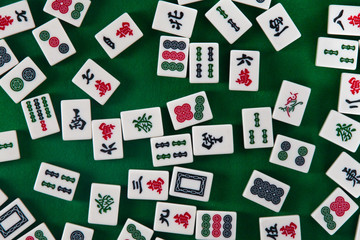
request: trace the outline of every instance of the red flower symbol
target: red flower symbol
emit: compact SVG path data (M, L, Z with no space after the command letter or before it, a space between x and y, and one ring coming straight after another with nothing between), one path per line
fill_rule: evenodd
M59 13L65 14L69 11L69 7L72 3L72 0L56 0L52 3L51 7L52 5L52 7L55 11L59 10L61 12Z

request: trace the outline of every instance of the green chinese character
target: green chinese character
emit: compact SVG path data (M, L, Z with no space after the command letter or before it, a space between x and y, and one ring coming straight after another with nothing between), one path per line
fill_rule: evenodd
M146 112L142 117L138 117L138 119L137 120L133 120L133 123L135 123L134 127L138 129L138 131L144 130L146 133L150 131L151 131L152 126L153 126L151 121L150 120L152 117L152 115L148 115L150 116L146 117Z
M97 201L97 207L99 208L99 212L101 215L103 211L105 213L109 210L111 210L111 208L110 206L114 203L114 199L109 195L105 195L104 197L99 193L98 195L99 199L95 199L96 203Z
M339 122L336 126L337 126L336 130L337 132L337 136L341 136L341 140L347 142L345 141L351 140L352 136L352 132L356 131L356 129L352 128L352 124L346 125L347 124L342 124L342 126Z

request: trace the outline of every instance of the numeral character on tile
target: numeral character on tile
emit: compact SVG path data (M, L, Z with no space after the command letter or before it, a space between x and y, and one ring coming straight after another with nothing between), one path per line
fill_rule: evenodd
M328 34L341 35L356 36L360 36L360 32L358 31L360 24L360 6L336 5L329 5L328 18L328 23L327 32Z

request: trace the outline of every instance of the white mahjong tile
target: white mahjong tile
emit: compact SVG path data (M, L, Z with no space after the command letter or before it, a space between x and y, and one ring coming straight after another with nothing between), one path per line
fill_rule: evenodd
M0 8L0 17L1 21L0 32L0 39L25 31L36 27L28 4L27 0L22 0L24 1L19 1L12 4L7 5Z
M192 8L187 7L163 1L159 1L156 10L155 15L153 20L152 29L176 35L185 37L190 38L192 34L197 14L197 10Z
M192 235L194 234L196 215L196 206L179 204L175 204L166 202L157 202L156 207L155 213L154 224L153 228L155 231L172 233L186 235Z
M306 173L309 171L316 147L312 144L292 138L278 134L276 137L275 143L270 156L270 162L275 164Z
M251 0L233 0L236 2L242 3L247 5L263 9L267 10L268 9L269 9L271 2L271 0L255 0L257 1Z
M189 83L219 83L219 43L190 43L189 64Z
M173 169L170 187L169 195L177 197L191 199L205 202L209 201L211 190L213 178L213 173L186 168L178 167L174 167Z
M340 69L355 70L357 65L358 53L359 43L358 41L343 39L331 38L323 37L319 37L318 40L317 45L316 60L315 65L321 67L335 68Z
M220 211L213 211L201 210L197 211L195 235L195 239L200 240L210 239L227 240L227 239L232 240L236 240L236 232L237 214L236 212Z
M358 210L358 205L340 188L336 188L319 206L311 215L312 218L319 223L321 227L323 227L331 236Z
M331 110L328 115L320 131L319 136L320 136L329 141L352 152L356 152L357 149L360 143L360 123L336 111Z
M51 99L49 94L44 94L39 96L28 99L22 101L21 104L27 124L30 134L32 139L35 139L47 136L59 132L60 130Z
M273 147L273 130L271 112L271 107L263 107L261 108L246 108L242 109L243 136L244 138L244 148L247 149L262 148L266 148Z
M277 51L279 51L287 46L296 40L301 37L301 34L292 20L280 2L257 17L256 20L275 49Z
M127 195L128 199L154 200L168 200L169 178L169 171L140 170L136 170L130 169L128 175L128 191Z
M88 59L85 63L73 78L72 82L99 103L99 104L104 105L113 94L119 86L120 82L104 69L94 61L92 59Z
M167 102L167 106L173 126L175 130L181 129L201 123L212 119L213 117L207 97L205 91L200 92Z
M279 212L287 196L290 189L290 186L273 178L258 171L254 170L245 189L242 196L273 211Z
M328 18L327 33L330 34L337 35L360 36L360 32L359 30L360 24L359 20L360 20L359 12L360 14L360 6L338 5L329 5Z
M154 232L153 230L129 218L128 218L123 227L117 240L139 240L137 239L146 240L151 240L151 238Z
M159 76L172 77L185 78L187 73L188 64L189 48L189 39L180 37L160 36L158 63L157 72L158 77Z
M18 64L19 62L18 60L4 39L0 39L0 75L4 74L6 72Z
M50 164L42 162L38 173L34 187L34 190L42 193L46 194L69 201L72 201L74 196L79 179L80 175L79 173L63 168Z
M177 0L179 5L184 5L196 2L203 1L201 0Z
M193 156L191 138L191 134L181 134L177 135L173 135L153 138L150 139L151 148L153 164L154 167L159 167L164 166L184 164L193 162Z
M234 153L233 134L233 128L231 124L225 124L223 125L210 125L196 126L192 127L193 149L194 155L196 156L209 155L230 154Z
M21 159L20 158L20 154L18 141L17 134L16 130L11 130L13 131L0 132L0 162L2 162Z
M251 28L252 24L249 20L237 7L231 0L221 0L215 4L211 9L206 12L205 16L230 44L232 44L239 38L248 30Z
M36 239L47 240L56 240L48 228L45 223L42 223L30 231L28 232L20 238L17 240L32 240Z
M150 108L134 110L125 111L121 112L121 118L123 133L123 137L125 141L155 137L163 136L164 135L161 111L160 107L153 107L155 108Z
M119 185L92 183L91 189L88 218L88 222L94 224L99 224L103 225L116 226L118 222L118 218L120 202L120 198L121 186Z
M46 76L44 74L39 68L33 61L30 57L27 57L23 60L16 66L5 75L1 79L0 85L9 96L15 103L19 103L23 99L35 89L43 82L46 80Z
M273 119L287 123L296 126L300 126L308 101L311 91L311 89L302 85L298 84L288 81L284 80L282 83L273 112Z
M47 0L47 1L43 9L43 11L60 19L77 27L80 27L88 10L91 3L91 1L89 0L77 0L69 1L51 0Z
M356 229L355 239L353 240L360 240L360 216L359 216Z
M8 199L7 195L0 189L0 206L5 203Z
M76 239L90 240L93 238L94 230L90 228L70 223L67 222L65 225L62 236L61 240L78 240Z
M0 211L0 240L11 240L14 238L30 226L36 221L30 212L19 198L17 198L5 207Z
M89 99L76 99L72 100L61 100L62 132L63 140L83 140L92 139L91 114L91 103Z
M236 91L258 91L259 87L260 56L260 52L258 51L231 50L230 55L230 61L229 84L229 89Z
M327 169L326 175L329 177L347 191L357 199L360 195L360 163L353 158L345 152L342 152L328 170Z
M360 104L360 92L359 94L360 88L360 74L348 73L342 73L341 76L340 89L339 93L338 110L341 113L360 115L360 108L358 104L359 102Z
M286 240L290 239L297 240L301 240L301 234L300 219L299 215L288 215L286 216L264 217L259 218L260 236L260 240L267 240L271 239L282 240Z
M50 65L52 66L60 62L76 53L76 51L60 22L58 18L55 18L38 27L32 31L34 37L37 42Z
M137 41L144 35L136 24L132 19L128 13L125 13L120 16L95 35L96 39L111 59L115 58L118 55Z
M92 123L93 147L94 160L101 160L122 159L123 157L123 143L122 136L121 121L118 117L114 119L109 119L93 120Z

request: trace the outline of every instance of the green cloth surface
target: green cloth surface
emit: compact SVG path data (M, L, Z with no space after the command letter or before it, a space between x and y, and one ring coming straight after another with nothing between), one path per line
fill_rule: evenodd
M61 124L60 101L70 99L85 99L90 97L70 81L89 57L94 60L122 83L106 104L102 106L92 99L92 119L118 118L121 111L161 106L165 135L191 133L191 128L174 131L166 106L166 102L200 91L206 91L214 118L203 124L233 124L235 153L228 155L194 157L194 163L181 166L215 173L209 203L170 197L167 202L196 205L199 210L237 211L237 240L259 240L259 217L279 216L296 214L300 215L302 240L354 240L359 211L355 213L332 237L309 215L338 185L324 174L343 149L317 135L330 109L337 109L340 76L342 72L356 72L335 69L315 67L317 37L326 36L328 4L339 4L354 5L359 4L359 0L296 0L272 1L271 6L281 2L303 36L279 52L275 50L255 20L264 10L237 3L235 3L254 25L231 46L203 15L218 1L208 0L188 5L199 10L190 42L218 42L220 47L220 82L216 84L189 84L188 78L183 79L160 77L156 76L159 41L160 35L170 35L150 29L157 4L157 0L93 0L81 27L77 28L61 21L76 50L76 54L52 67L48 63L30 31L7 37L6 41L20 61L29 55L45 74L48 79L25 98L50 93L59 124ZM21 155L21 160L0 163L0 187L9 197L8 203L19 196L37 220L27 231L44 221L56 238L60 240L65 223L69 222L93 228L95 240L109 240L117 238L127 218L131 218L149 227L153 227L156 201L127 199L127 181L129 169L172 170L172 166L153 168L149 139L124 142L124 159L104 161L93 160L92 140L74 141L63 141L60 132L34 141L30 137L20 104L15 104L1 88L0 93L0 131L17 130ZM274 106L283 79L307 86L312 90L302 123L297 127L273 120L274 136L281 134L317 145L310 171L306 174L269 163L271 148L244 150L241 112L243 108ZM90 188L92 182L98 183L119 184L122 188L118 223L117 227L87 224ZM80 179L73 201L69 202L34 191L33 188L41 161L46 162L81 173ZM145 35L141 39L118 56L111 60L93 36L126 11L127 11ZM291 186L290 191L280 212L276 213L242 197L243 191L254 168ZM261 51L260 76L259 92L228 91L228 82L230 49L247 50ZM28 0L36 25L40 26L54 17L42 11L46 0ZM155 232L153 239L157 236L167 240L176 239L189 240L195 237ZM16 1L0 0L1 7ZM358 40L356 37L333 36L339 38ZM349 153L355 159L359 158L359 153ZM349 116L359 121L359 116Z

